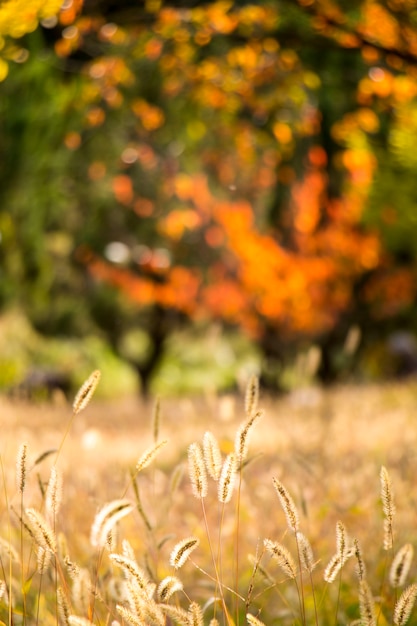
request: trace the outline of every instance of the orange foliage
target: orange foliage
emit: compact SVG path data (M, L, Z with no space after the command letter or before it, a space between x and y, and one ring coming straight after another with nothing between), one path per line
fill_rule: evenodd
M134 203L133 208L135 212L138 216L143 217L148 217L153 214L154 208L154 203L150 200L146 198L137 198Z
M126 175L118 175L113 178L112 183L113 192L117 201L125 205L130 205L133 199L134 195L132 181L130 177Z
M183 236L185 231L197 229L201 222L201 219L196 211L188 210L172 210L166 217L161 219L158 224L158 229L161 234L173 240L180 240Z
M61 10L59 18L62 25L68 26L68 25L72 24L80 13L82 9L83 4L83 0L70 0L65 2Z
M223 320L228 323L238 324L250 330L254 330L257 326L257 322L250 310L250 301L248 297L234 280L226 277L213 277L208 285L203 288L202 293L202 306L205 311L210 311L210 314L215 318Z
M198 271L179 266L174 266L167 275L167 282L163 285L157 285L156 290L156 300L168 308L172 308L177 309L191 316L196 311L197 305L197 297L201 279Z
M326 189L327 180L324 174L318 170L312 169L306 173L304 181L302 183L296 183L293 187L292 195L294 216L293 219L295 230L302 235L311 235L316 229L319 223L322 203L322 196Z
M370 39L375 41L380 42L389 47L394 48L400 43L400 33L398 23L386 9L377 2L373 0L367 0L362 9L362 23L358 30Z
M81 135L77 132L69 132L65 135L64 140L65 146L70 150L76 150L81 144Z
M90 272L97 280L101 280L113 285L121 291L131 300L142 306L149 306L158 303L168 308L174 308L191 316L196 312L197 296L200 283L200 278L198 272L181 266L177 266L167 270L164 275L164 282L156 281L151 278L137 275L128 270L113 266L94 255L91 251L83 250L80 254L81 258L88 266Z
M159 107L153 106L141 99L136 99L132 104L132 110L137 117L139 117L143 126L146 130L151 131L155 130L162 126L164 122L164 115L162 111Z
M372 308L376 317L381 318L395 315L405 308L411 306L414 301L417 294L415 275L414 271L409 268L391 268L393 269L378 273L368 285L365 291L365 297Z
M370 65L357 87L357 107L332 127L333 138L342 147L335 160L345 180L341 198L328 198L327 153L316 143L322 118L314 99L305 95L321 85L318 75L304 70L297 50L283 49L273 33L279 19L277 8L221 2L195 6L186 11L164 6L155 15L152 31L145 33L135 52L156 66L161 76L161 95L170 99L187 94L181 142L203 147L197 174L182 171L182 161L174 156L165 158L150 139L164 133L170 112L136 95L128 104L139 137L131 141L126 165L137 161L146 174L162 171L161 184L153 200L135 196L131 177L124 173L113 177L111 184L116 201L133 209L141 219L157 220L153 233L163 237L172 254L172 264L158 266L150 249L138 265L144 277L93 257L87 262L93 275L116 286L142 307L156 303L197 317L206 314L241 326L253 334L261 334L264 321L291 332L316 334L331 327L351 301L354 283L363 273L381 267L383 255L377 235L361 230L361 220L378 162L367 137L380 131L379 112L411 102L417 95L417 83L412 74L397 76L398 61L393 54L387 65L380 51L372 45L402 50L404 40L417 49L417 36L404 30L392 13L375 0L362 1L355 18L356 32L349 32L353 18L330 0L299 0L300 5L319 7L312 26L344 47L361 47L362 59ZM106 106L119 107L124 98L121 86L134 85L135 77L127 60L120 56L96 58L89 66L90 84L85 89L83 102L88 104L87 125L103 124ZM372 303L385 299L385 311L408 302L415 292L411 274L401 270L377 278L365 294ZM266 211L258 196L267 197L277 182L290 188L290 201L279 224L262 224ZM224 55L200 54L199 47L210 44L218 35L236 32L239 43L228 49ZM291 162L299 137L307 138L311 146L305 154L303 175L297 176ZM211 194L206 173L210 171L224 190L236 191L237 200L219 200ZM210 123L216 119L218 136L227 148L223 151L212 140ZM95 162L88 171L93 181L107 173ZM188 268L181 264L190 239L198 242L187 259ZM69 148L75 150L81 140L75 133L65 139ZM107 26L100 38L106 41L117 35ZM286 115L280 117L281 100ZM128 36L119 28L122 41ZM280 87L269 91L271 85Z
M203 229L206 242L217 253L217 261L203 272L198 266L198 253L191 268L176 265L153 268L149 254L149 276L138 276L128 270L115 267L92 256L87 263L93 275L112 284L142 306L158 303L168 308L175 308L191 316L210 316L241 326L254 336L261 334L263 319L290 332L312 334L331 327L337 317L350 303L354 279L364 271L376 267L380 258L380 245L376 236L362 233L354 228L360 218L354 195L337 202L329 202L326 195L327 179L322 169L326 162L326 157L319 148L313 148L309 155L310 166L304 177L293 185L290 217L292 222L292 245L284 247L270 231L258 227L253 206L244 200L218 201L212 196L204 177L176 177L176 196L190 208L174 209L159 221L158 228L163 235L176 242L180 242L188 230ZM116 196L122 202L131 201L132 193L128 177L121 175L112 180ZM163 277L163 281L152 278L153 272Z

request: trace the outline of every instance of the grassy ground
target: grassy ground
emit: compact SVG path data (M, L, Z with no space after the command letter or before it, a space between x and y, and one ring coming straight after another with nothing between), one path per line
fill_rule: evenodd
M371 579L376 581L383 569L381 557L383 536L379 473L382 465L386 466L393 482L397 507L395 547L417 540L416 514L417 510L417 382L376 386L336 388L325 392L315 388L300 390L282 398L260 397L260 407L265 409L265 415L251 435L248 466L244 469L240 498L239 552L245 571L238 584L242 588L249 584L248 554L254 554L265 536L284 543L288 541L287 524L273 486L272 477L278 478L292 495L300 514L302 530L312 544L321 578L325 565L336 550L335 527L338 520L343 520L349 533L361 541ZM236 428L246 418L241 397L226 396L218 398L166 400L161 405L160 439L169 440L152 467L141 476L140 488L143 506L152 528L150 533L140 518L127 525L134 548L146 558L150 570L160 578L168 572L169 553L174 542L191 535L205 537L200 504L191 494L186 462L187 448L194 441L200 442L207 429L217 436L223 453L232 452ZM59 525L72 549L72 558L87 565L92 551L88 546L90 527L99 508L112 499L132 494L128 471L153 442L151 420L153 405L140 403L135 397L112 402L94 401L75 418L59 459L64 481L64 495ZM59 446L71 415L70 407L60 403L53 405L28 405L1 398L0 402L1 430L0 446L6 492L14 505L15 458L19 444L28 442L30 464L44 453ZM39 506L40 496L39 481L46 484L54 457L53 453L31 470L25 495L27 506ZM215 527L218 511L215 487L213 496L209 494L206 510L209 524ZM233 545L236 539L236 524L226 520L223 524L223 540ZM183 467L183 479L174 495L172 484L173 470ZM260 591L253 602L259 611L266 604L268 595ZM0 521L5 530L8 516L6 502L3 498ZM233 579L232 566L225 557L224 566L230 567L229 578ZM197 591L198 599L205 597L201 583ZM416 567L412 565L411 578L415 577ZM192 573L188 584L195 584ZM374 582L374 593L380 590Z

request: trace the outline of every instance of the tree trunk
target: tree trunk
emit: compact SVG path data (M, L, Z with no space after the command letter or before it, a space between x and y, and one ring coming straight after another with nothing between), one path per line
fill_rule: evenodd
M145 361L141 360L140 362L132 359L129 360L130 365L134 368L137 373L140 393L144 399L149 397L151 381L156 369L160 363L164 354L165 342L170 330L170 326L168 318L169 312L157 305L153 310L149 325L146 329L151 339L151 347Z

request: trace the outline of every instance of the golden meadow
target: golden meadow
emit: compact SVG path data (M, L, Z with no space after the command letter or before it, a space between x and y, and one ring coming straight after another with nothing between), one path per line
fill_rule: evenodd
M252 377L241 397L208 397L203 400L181 399L146 405L93 401L95 386L107 384L96 370L81 387L70 410L66 405L30 406L2 399L0 578L0 624L169 626L302 624L417 624L415 547L416 543L417 385L390 384L383 387L346 387L326 392L312 388L300 390L282 399L259 398L258 381Z

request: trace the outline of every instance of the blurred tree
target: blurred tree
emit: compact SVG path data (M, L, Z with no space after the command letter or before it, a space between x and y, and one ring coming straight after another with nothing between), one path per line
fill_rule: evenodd
M62 0L5 0L0 7L0 81L4 80L8 73L8 61L13 61L19 63L23 63L27 58L27 50L19 45L17 41L25 34L33 31L37 28L40 21L47 23L54 24L57 20L57 16L61 8Z
M146 390L172 330L188 320L220 320L226 325L241 327L260 343L268 360L278 360L303 342L315 340L323 349L322 377L333 377L335 343L342 344L351 324L373 329L375 319L398 320L415 302L414 202L412 138L415 122L417 37L415 0L388 3L366 0L353 2L314 0L267 2L149 2L139 5L134 2L86 2L66 1L58 22L44 21L44 30L27 37L28 60L10 72L1 111L4 155L12 155L0 186L9 211L0 212L3 262L8 277L0 287L3 304L19 295L37 328L45 332L83 333L98 327L114 348L134 365ZM395 196L399 171L404 192L400 208ZM19 111L13 103L24 88L29 95Z

